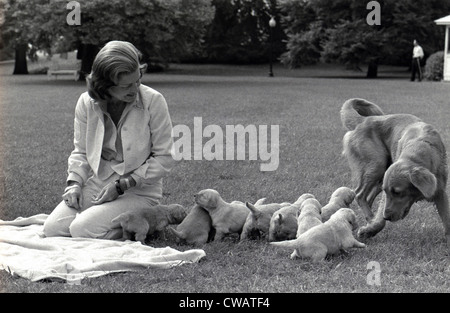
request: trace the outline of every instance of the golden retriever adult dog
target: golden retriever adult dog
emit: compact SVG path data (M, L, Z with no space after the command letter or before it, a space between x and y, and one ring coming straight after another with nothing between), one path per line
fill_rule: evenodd
M448 196L445 190L448 176L446 150L439 134L434 127L421 121L418 117L408 114L395 114L385 115L379 106L362 99L349 99L343 105L341 111L341 119L343 124L348 130L343 139L344 154L347 158L356 184L356 200L369 222L365 227L361 227L358 233L360 237L367 238L375 235L384 228L386 220L394 222L404 218L408 213L413 203L422 200L426 200L435 203L444 227L448 246L450 249L450 213ZM383 190L381 204L374 219L371 207L376 197Z

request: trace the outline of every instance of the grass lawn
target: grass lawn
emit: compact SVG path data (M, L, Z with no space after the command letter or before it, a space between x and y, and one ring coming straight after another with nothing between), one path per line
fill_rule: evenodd
M388 113L411 113L438 127L447 148L450 149L450 121L449 85L444 83L410 83L405 71L381 72L378 80L363 79L364 73L344 72L334 67L309 67L294 71L275 67L275 77L269 79L266 67L257 66L237 67L177 65L165 73L144 75L143 83L163 93L166 98L174 125L183 124L193 128L194 117L202 117L203 126L218 125L225 131L225 125L279 125L279 165L276 171L260 172L260 161L180 161L165 181L163 203L179 203L186 206L193 205L193 195L203 188L217 189L226 201L254 201L265 196L268 202L294 201L303 193L312 193L324 206L334 190L341 186L352 186L349 168L341 153L344 131L340 121L339 110L344 100L354 97L365 98L378 104ZM366 242L367 248L330 258L316 266L305 260L289 260L290 251L276 249L263 241L237 242L232 238L203 245L206 255L198 264L186 265L167 270L147 270L130 273L121 273L82 281L82 285L70 285L58 282L31 282L0 271L0 291L9 292L284 292L450 292L450 258L444 242L443 228L435 208L426 202L415 205L405 220L387 226L381 233ZM0 81L0 219L7 220L39 213L50 213L60 200L66 177L67 158L72 149L73 115L77 98L85 89L85 84L63 79L49 81L42 75L11 76L12 67L2 64ZM381 273L379 287L367 284L368 264L372 261L379 262ZM157 247L169 245L185 251L191 246L179 245L169 236L167 241L158 239L150 244ZM352 203L360 223L364 224L362 212Z

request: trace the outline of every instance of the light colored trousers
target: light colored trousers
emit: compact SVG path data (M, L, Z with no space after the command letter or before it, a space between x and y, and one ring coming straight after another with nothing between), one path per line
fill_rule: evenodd
M162 195L162 180L151 185L143 183L141 186L132 187L114 201L103 203L99 205L92 205L91 201L94 195L99 194L102 188L107 184L120 178L118 174L114 173L108 180L101 180L96 177L91 177L82 188L83 206L81 210L68 207L63 200L53 211L44 223L44 234L48 237L57 236L93 238L106 239L118 239L122 237L122 229L119 224L110 223L114 218L123 213L133 209L150 207L159 203L159 197L156 195Z

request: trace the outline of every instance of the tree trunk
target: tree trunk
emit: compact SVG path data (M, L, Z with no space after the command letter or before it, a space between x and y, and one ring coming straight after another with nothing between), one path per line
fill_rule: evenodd
M378 61L370 61L368 66L367 75L366 77L369 78L377 78L378 68Z
M85 44L80 44L78 48L78 51L77 58L82 60L81 63L80 75L79 80L85 80L86 76L90 73L92 68L93 62L95 58L99 51L99 49L97 45Z
M13 75L22 74L28 74L26 54L27 50L27 44L20 44L16 47L15 52L15 63Z

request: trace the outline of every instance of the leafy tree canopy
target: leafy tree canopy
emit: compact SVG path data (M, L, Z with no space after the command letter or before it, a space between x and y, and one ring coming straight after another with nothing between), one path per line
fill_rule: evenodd
M81 15L81 25L68 25L66 19L69 11L66 6L69 1L55 0L3 0L4 16L0 29L3 43L17 48L29 44L52 53L55 46L64 47L66 51L76 48L79 44L100 46L111 40L125 40L133 42L144 54L148 59L163 62L174 60L183 55L194 53L200 49L204 34L214 15L214 10L210 0L131 0L127 1L117 0L79 0Z
M447 14L450 10L450 1L446 0L379 0L380 8L381 25L369 25L366 20L367 16L371 11L366 8L368 1L352 0L281 0L279 4L282 20L287 37L287 51L282 55L281 61L292 68L321 61L337 61L352 67L357 67L364 64L375 65L381 63L386 64L407 65L411 62L412 41L417 38L428 55L443 48L443 28L435 25L434 20Z

